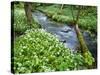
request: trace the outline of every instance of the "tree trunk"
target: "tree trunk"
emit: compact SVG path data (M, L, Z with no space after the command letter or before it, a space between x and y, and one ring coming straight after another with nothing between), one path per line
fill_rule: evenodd
M75 20L74 18L75 22L75 29L77 36L78 39L80 44L81 52L84 54L87 50L88 52L88 48L83 37L82 32L81 34L80 30L78 26L78 23L80 15L81 10L81 6L79 6L79 7Z
M73 20L73 26L75 23L75 19L73 11L73 6L71 6L71 12Z
M31 3L27 2L25 2L24 5L25 13L27 18L28 26L29 24L31 28L32 22L32 7Z
M78 39L80 44L81 52L83 55L87 50L88 52L88 49L84 39L82 33L81 33L79 28L77 23L75 26L75 29L77 36Z
M81 10L81 6L80 5L76 16L75 23L75 25L78 24L79 19Z
M75 19L75 31L76 31L77 37L80 44L80 48L82 49L80 51L82 54L85 60L86 63L89 64L87 65L89 69L90 68L94 61L94 59L89 51L88 47L87 46L83 37L82 33L80 31L79 27L78 27L78 21L79 21L80 13L81 12L81 8L83 8L80 5ZM89 66L88 65L89 65Z
M88 48L83 37L82 32L81 34L79 27L78 29L78 24L76 24L75 27L76 32L78 40L79 40L81 51L80 49L82 56L83 56L85 61L87 65L86 64L87 68L92 68L93 63L95 62L94 58L93 58L91 53L90 53Z
M61 4L60 9L60 11L58 10L59 11L58 14L62 14L62 9L63 11L64 4Z
M62 10L64 6L64 4L62 4L60 9L62 12Z

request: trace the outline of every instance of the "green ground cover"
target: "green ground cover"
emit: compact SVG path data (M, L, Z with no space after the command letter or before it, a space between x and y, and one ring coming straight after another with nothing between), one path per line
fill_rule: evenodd
M86 68L85 65L84 58L80 55L82 54L75 54L71 53L70 49L66 48L65 48L63 44L59 42L59 40L52 35L53 34L48 33L42 29L30 29L32 30L27 30L25 33L25 35L22 35L16 39L14 45L15 45L14 48L14 57L11 58L15 61L11 63L14 65L14 72L17 73L23 73L40 72L45 72L58 71L75 70Z

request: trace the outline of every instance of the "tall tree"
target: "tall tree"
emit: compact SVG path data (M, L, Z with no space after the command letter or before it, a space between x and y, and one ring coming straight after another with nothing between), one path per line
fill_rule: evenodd
M80 30L78 26L79 17L80 17L81 10L83 7L82 6L78 6L78 10L75 18L75 16L74 15L72 10L73 21L74 19L75 28L78 40L79 40L81 51L80 51L85 59L85 61L89 66L87 67L89 67L93 64L94 60L94 59L89 51L89 50L86 44L82 34L80 31Z
M28 25L30 25L31 27L32 23L32 4L29 2L25 2L24 5L25 12L27 19Z

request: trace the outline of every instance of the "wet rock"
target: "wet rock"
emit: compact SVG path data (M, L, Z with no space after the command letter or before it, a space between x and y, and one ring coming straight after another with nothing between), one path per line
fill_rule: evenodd
M68 30L61 30L61 32L63 32L67 33L71 31L71 29L66 29Z
M66 43L66 40L62 39L64 40L60 40L60 42Z

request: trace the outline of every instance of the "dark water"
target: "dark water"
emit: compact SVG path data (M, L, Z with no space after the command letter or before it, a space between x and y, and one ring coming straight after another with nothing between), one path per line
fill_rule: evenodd
M54 22L49 20L47 16L41 12L40 11L36 11L33 13L33 17L35 20L36 21L40 24L42 28L46 30L46 31L51 33L57 37L60 41L64 43L65 47L69 48L73 51L72 52L76 50L79 45L79 44L76 33L74 27L69 26L65 24L57 23ZM83 35L87 45L94 57L97 58L97 49L96 45L97 47L97 42L93 40L97 37L91 37L90 33L86 32L88 31L83 31Z

